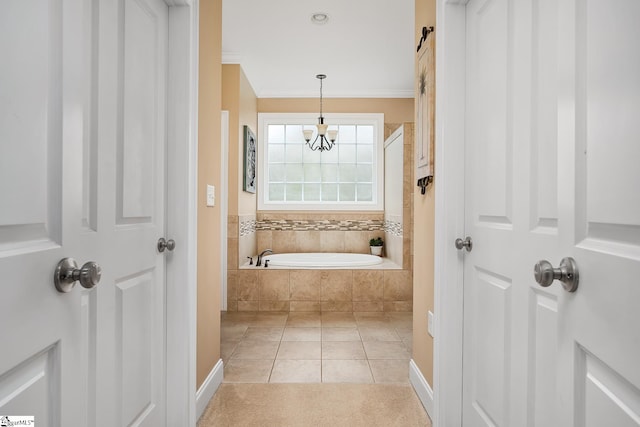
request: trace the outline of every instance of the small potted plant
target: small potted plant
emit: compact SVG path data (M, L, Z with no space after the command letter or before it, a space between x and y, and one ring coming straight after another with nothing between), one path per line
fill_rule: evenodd
M380 237L377 237L370 239L370 250L372 255L381 256L382 254L382 250L384 242L382 238Z

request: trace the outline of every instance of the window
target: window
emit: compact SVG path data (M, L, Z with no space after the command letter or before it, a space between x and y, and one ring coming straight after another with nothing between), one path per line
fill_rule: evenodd
M258 148L259 169L258 190L258 210L383 210L383 134L384 114L324 114L325 122L329 124L329 129L339 130L335 146L331 150L323 152L310 150L303 137L303 129L313 129L315 135L317 114L284 114L260 113L259 117Z

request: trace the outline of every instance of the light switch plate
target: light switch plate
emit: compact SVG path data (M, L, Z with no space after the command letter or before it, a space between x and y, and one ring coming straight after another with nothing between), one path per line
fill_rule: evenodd
M206 202L208 207L212 207L215 206L215 186L211 185L207 185L207 202Z
M428 323L427 328L428 326L428 332L431 337L434 337L433 328L433 313L430 311L429 310L427 315L428 319Z

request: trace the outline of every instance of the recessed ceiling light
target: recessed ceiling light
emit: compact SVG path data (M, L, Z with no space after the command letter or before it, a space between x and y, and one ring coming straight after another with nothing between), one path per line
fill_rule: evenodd
M320 12L316 12L311 15L311 20L314 24L323 25L327 23L329 19L329 15L326 13Z

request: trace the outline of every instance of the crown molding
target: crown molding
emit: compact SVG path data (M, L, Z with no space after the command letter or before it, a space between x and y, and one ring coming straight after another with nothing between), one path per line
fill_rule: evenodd
M241 64L242 60L242 56L240 54L232 52L222 52L222 56L221 60L222 64Z
M359 92L327 93L323 93L323 98L414 98L414 90L396 90L380 91L372 90L374 91ZM258 98L318 98L318 91L283 91L263 90L256 94Z

